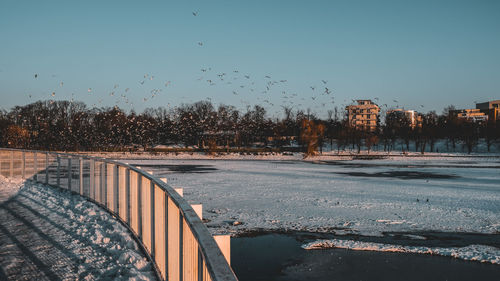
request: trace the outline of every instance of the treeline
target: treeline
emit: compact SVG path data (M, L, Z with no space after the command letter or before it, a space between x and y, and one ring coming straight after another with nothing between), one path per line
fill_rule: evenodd
M220 105L216 107L208 101L185 104L172 109L162 107L146 109L143 113L126 112L117 107L107 108L88 108L83 102L55 101L39 101L25 106L17 106L8 111L0 111L0 146L5 147L50 150L81 151L116 151L142 149L149 149L160 144L170 144L202 151L215 151L235 149L243 150L257 147L282 151L301 151L311 154L315 153L327 144L339 151L349 148L355 150L379 148L386 151L397 150L409 151L411 146L415 151L435 151L435 145L438 140L444 140L452 149L459 145L465 146L469 153L474 149L480 139L484 139L489 150L494 143L500 144L500 127L493 121L481 124L459 119L452 114L452 107L445 109L441 115L434 112L424 113L422 127L411 128L407 119L393 120L381 125L373 132L368 132L349 127L344 112L336 109L328 112L328 118L324 121L311 112L284 108L282 118L272 119L268 117L264 108L257 105L242 112L230 105Z

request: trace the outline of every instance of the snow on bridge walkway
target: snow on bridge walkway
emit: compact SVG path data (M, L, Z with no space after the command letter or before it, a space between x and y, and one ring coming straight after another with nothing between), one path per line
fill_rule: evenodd
M24 182L18 179L11 179L0 176L0 280L62 280L73 279L92 280L97 279L130 280L151 280L156 278L152 266L146 258L129 232L107 212L79 196L63 190L29 182Z

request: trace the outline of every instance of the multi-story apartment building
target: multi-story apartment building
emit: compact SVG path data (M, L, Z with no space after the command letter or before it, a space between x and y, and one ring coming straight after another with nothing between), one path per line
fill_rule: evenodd
M495 121L500 120L500 100L493 100L495 101L491 101L482 103L477 103L476 105L476 109L480 110L484 114L488 115L489 119Z
M395 109L387 111L386 116L386 123L398 124L403 125L403 124L412 128L413 129L422 127L422 115L418 113L418 112L414 110Z
M369 131L375 131L379 123L379 117L380 107L374 103L370 100L357 100L357 105L350 105L346 107L348 118L349 125L357 129Z
M480 109L462 109L460 110L455 110L454 109L453 114L455 114L458 119L464 119L468 121L477 122L486 122L488 119L488 115L483 112L480 111Z

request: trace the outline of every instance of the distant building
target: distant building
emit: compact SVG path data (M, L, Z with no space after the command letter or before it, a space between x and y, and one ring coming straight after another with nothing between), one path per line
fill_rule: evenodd
M375 131L379 123L379 114L380 110L379 106L374 103L370 100L357 100L357 105L350 105L345 108L348 114L348 121L350 126L360 130L371 131Z
M483 112L482 113L480 109L462 109L460 110L456 110L452 111L452 115L453 114L459 119L463 119L468 121L477 122L486 122L488 119L488 115Z
M394 109L392 110L387 111L386 116L386 123L389 124L389 123L394 124L405 125L410 127L413 129L422 127L422 115L418 113L418 112L414 110Z
M477 103L476 105L476 109L480 110L484 114L488 115L489 119L490 120L497 121L495 120L500 120L500 100L493 100L495 101L491 101L482 103Z

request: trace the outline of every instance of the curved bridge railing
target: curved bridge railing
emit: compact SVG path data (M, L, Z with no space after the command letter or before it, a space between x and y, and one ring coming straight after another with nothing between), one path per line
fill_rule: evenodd
M201 209L197 211L183 199L181 195L164 180L156 178L150 172L114 160L73 154L0 148L0 174L7 177L21 177L76 192L100 205L126 224L143 246L156 267L157 271L163 280L204 280L234 280L238 280L229 264L229 236L213 237L201 221Z

